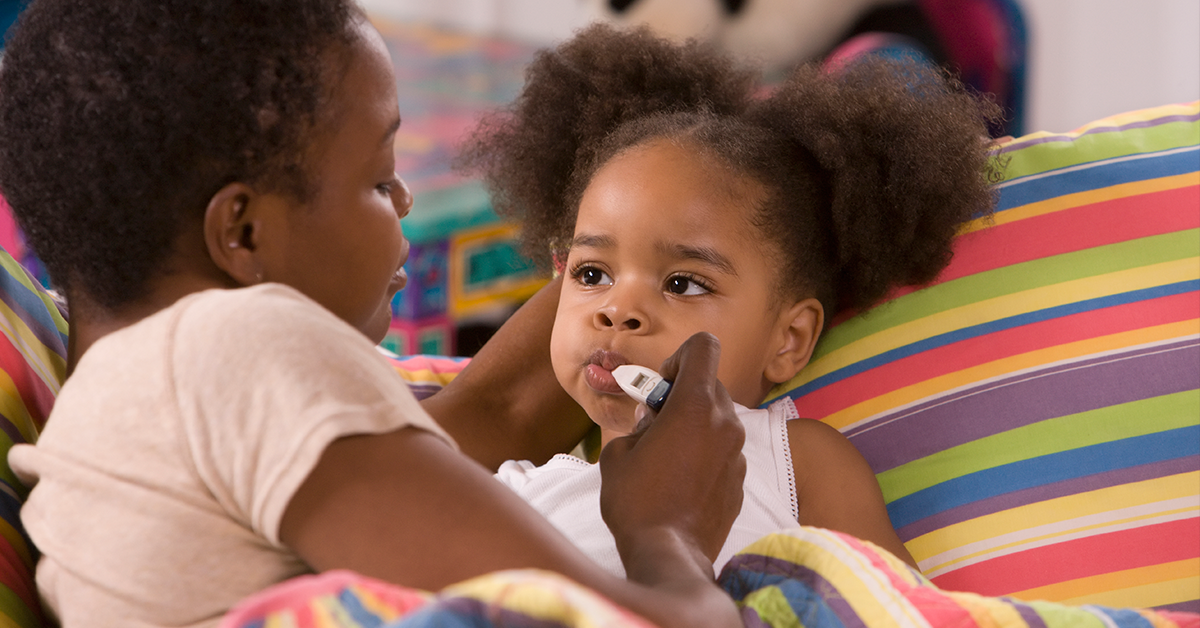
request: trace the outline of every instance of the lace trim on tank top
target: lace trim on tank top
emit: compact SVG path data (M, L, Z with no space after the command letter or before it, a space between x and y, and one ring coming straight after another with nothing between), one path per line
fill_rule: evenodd
M780 432L779 437L783 454L792 518L798 521L798 499L795 474L787 426L788 421L799 419L798 411L790 398L786 398L773 405L782 405L783 420L777 422Z

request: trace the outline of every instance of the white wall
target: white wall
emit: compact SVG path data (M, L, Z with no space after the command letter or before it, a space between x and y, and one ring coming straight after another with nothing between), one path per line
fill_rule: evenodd
M1120 112L1163 104L1200 99L1200 0L1018 0L1025 12L1030 41L1029 75L1026 130L1067 131L1092 120ZM497 32L540 43L550 43L566 37L584 21L583 0L361 0L368 9L385 15L457 25L479 32Z
M1025 11L1030 35L1030 56L1027 128L1064 132L1097 118L1139 108L1200 99L1200 0L1019 0Z

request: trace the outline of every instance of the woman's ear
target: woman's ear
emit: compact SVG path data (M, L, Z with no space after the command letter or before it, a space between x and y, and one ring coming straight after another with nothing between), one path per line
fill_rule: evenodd
M234 182L223 187L211 198L206 211L204 225L205 242L210 257L215 264L239 284L245 286L260 283L264 280L263 267L258 251L262 232L262 222L256 211L259 195L245 183Z
M781 312L778 327L782 336L776 354L770 358L763 375L770 381L777 384L787 382L804 368L810 359L823 327L824 312L820 302L813 297L798 302Z

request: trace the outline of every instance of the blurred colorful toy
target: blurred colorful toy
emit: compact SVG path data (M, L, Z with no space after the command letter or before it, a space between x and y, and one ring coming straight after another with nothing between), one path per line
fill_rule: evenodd
M1027 46L1023 16L1015 0L704 0L586 0L591 17L626 25L645 24L661 34L678 39L695 37L716 42L737 55L760 60L774 73L782 73L796 64L811 61L844 63L861 54L900 55L925 59L954 71L966 85L993 98L1006 110L1006 121L991 130L994 136L1022 134Z

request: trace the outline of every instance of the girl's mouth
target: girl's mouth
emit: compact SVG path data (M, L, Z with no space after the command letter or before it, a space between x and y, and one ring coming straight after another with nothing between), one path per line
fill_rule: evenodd
M628 361L619 353L601 350L597 350L592 353L584 367L584 379L586 384L595 391L606 394L623 395L623 391L612 375L612 370Z

